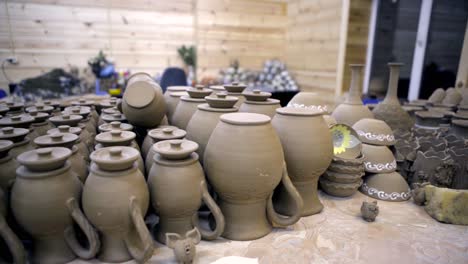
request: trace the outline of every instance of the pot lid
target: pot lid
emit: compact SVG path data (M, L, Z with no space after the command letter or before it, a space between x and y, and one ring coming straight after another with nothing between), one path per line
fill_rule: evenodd
M103 124L99 126L99 131L104 132L108 132L112 130L129 131L133 130L133 126L131 124L123 123L119 121L111 121L113 122Z
M91 153L90 158L92 161L96 163L98 167L102 170L109 171L118 171L125 170L131 168L138 157L139 153L135 148L131 147L119 146L114 147L106 147L98 149Z
M178 127L173 127L169 127L159 128L153 129L148 132L148 135L154 140L159 141L163 140L180 139L184 138L186 135L186 131L181 129L176 128Z
M168 86L166 89L167 92L183 92L191 88L194 88L190 86Z
M126 121L126 118L122 113L118 112L116 113L108 114L104 114L101 116L102 120L109 123L114 121L118 121L123 122L121 121Z
M365 118L360 120L353 125L353 129L356 131L361 141L368 144L388 146L395 144L395 138L392 130L388 124L381 120L373 119L369 118Z
M5 157L8 152L12 147L13 149L14 143L12 141L8 140L0 140L0 158L1 158Z
M117 98L113 97L112 98L104 100L102 100L99 104L100 106L105 108L109 108L113 107L117 105Z
M46 121L49 118L49 114L46 112L39 112L35 110L34 111L30 111L29 114L31 116L34 118L34 122L37 123Z
M276 99L269 98L264 101L251 101L247 100L242 103L253 105L278 105L278 107L281 107L280 102L280 100Z
M130 84L132 85L128 85L123 96L124 100L130 107L137 108L143 108L149 105L153 101L156 96L156 88L153 83L145 81L136 81Z
M4 139L14 141L12 142L17 142L22 141L29 132L29 129L21 128L5 127L0 129L0 139Z
M206 102L205 98L193 98L189 96L183 96L179 99L183 101L192 102L201 103Z
M396 170L396 161L394 156L391 150L386 146L376 146L368 144L362 144L362 153L364 157L364 164L366 172L375 173L385 173L392 172Z
M226 91L224 87L225 86L219 85L213 85L208 88L212 89L214 91L220 91L218 92L225 91Z
M187 140L182 140L166 140L158 142L153 145L153 149L156 153L160 154L163 158L171 160L179 160L189 158L192 153L198 149L198 144L195 142Z
M260 89L254 89L253 91L249 91L243 92L244 97L249 101L266 101L272 94L268 92L261 91Z
M212 90L204 87L203 85L198 85L194 88L191 88L187 89L187 92L191 98L203 98L211 94L212 92Z
M0 114L3 114L9 111L10 110L6 105L0 104Z
M22 109L24 107L24 103L18 102L8 102L6 103L7 107L11 110L9 111L16 111Z
M361 156L362 144L355 130L348 126L344 124L337 124L330 127L330 131L332 135L332 139L333 145L334 156L339 158L346 159L354 159ZM292 109L297 109L296 107ZM315 111L320 111L319 109Z
M77 124L84 118L80 115L75 115L63 114L61 115L53 116L49 118L49 121L55 125L55 126L64 125L68 125L73 127L78 125Z
M178 92L170 92L169 96L170 95L172 97L176 97L189 96L189 94L185 91L180 91Z
M209 106L213 108L233 108L239 99L238 98L233 96L228 96L227 92L219 92L215 94L215 96L212 95L205 97L205 99Z
M131 141L135 139L136 135L134 132L128 131L116 130L112 130L108 132L99 133L101 134L96 135L95 140L99 143L103 144L104 146L112 144L113 145L128 145L132 142Z
M78 127L71 127L68 125L61 125L56 128L51 129L47 131L47 134L52 135L50 134L63 133L71 133L76 135L80 135L82 129Z
M283 108L278 108L276 109L276 113L283 115L300 116L312 116L323 115L325 112L322 111L317 109L297 108L291 107L281 107Z
M71 105L80 106L93 106L95 102L91 100L87 100L87 99L82 98L76 101L72 101L71 104Z
M45 100L44 102L43 100L44 105L50 105L55 107L60 106L60 102L58 101L49 100Z
M84 117L82 118L86 118L91 112L91 108L86 106L72 106L70 107L66 107L63 112L64 113L76 115L80 115Z
M242 93L243 91L247 86L244 84L237 82L233 82L230 84L225 84L224 87L226 91L233 93Z
M72 152L71 150L63 147L49 147L45 148L41 148L25 152L21 154L17 157L17 161L28 169L32 171L49 171L57 169L63 167L69 157L71 156Z
M0 119L0 126L6 126L23 127L27 127L32 123L34 122L34 118L28 114L23 114L19 115L11 116L4 117Z
M253 113L227 113L229 114L224 114L220 116L220 120L226 123L236 125L259 125L266 124L270 123L271 119L269 116L261 114Z
M116 107L110 107L112 108L108 108L102 109L102 113L105 114L121 113L120 112Z
M68 133L54 133L56 134L51 134L40 136L34 139L34 143L40 147L66 147L71 149L75 143L78 139L78 136L74 134Z
M55 109L54 108L53 106L49 106L42 104L36 104L35 106L31 106L26 108L26 112L31 112L35 111L40 112L51 112Z

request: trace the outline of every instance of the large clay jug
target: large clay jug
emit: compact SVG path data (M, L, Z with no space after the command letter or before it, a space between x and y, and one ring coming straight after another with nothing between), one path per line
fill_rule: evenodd
M5 127L0 129L0 140L9 140L13 142L13 146L10 150L10 154L15 160L17 156L22 153L29 150L32 150L33 148L30 143L30 141L26 136L28 135L29 131L28 129L22 128Z
M3 189L6 194L12 185L16 177L16 168L18 167L18 163L12 157L9 153L10 149L12 149L14 145L13 141L7 140L0 140L0 189Z
M177 139L181 139L185 137L186 135L186 131L175 127L163 127L165 128L151 130L149 133L150 133L150 137L152 138L154 143L165 140ZM154 162L154 156L156 153L152 146L145 157L145 161L146 171L148 175Z
M279 100L275 99L271 99L271 93L267 92L263 92L260 90L256 89L250 92L244 92L243 94L246 99L239 108L239 112L246 112L262 114L269 116L271 119L276 114L275 110L281 107Z
M205 98L208 104L204 104L198 105L198 107L187 126L187 139L197 142L199 146L198 151L200 163L203 163L204 150L213 131L219 121L220 116L227 113L237 112L238 108L234 106L238 100L238 98L233 96L229 96L225 93L217 93L216 96L208 96Z
M166 113L166 104L163 97L162 89L152 78L149 74L143 73L134 73L129 79L123 96L122 105L122 110L129 122L133 125L149 128L155 127L159 125Z
M350 64L351 72L351 83L348 95L344 103L337 106L332 115L336 120L340 124L345 124L352 127L356 122L364 118L375 118L371 111L367 107L363 105L361 98L361 83L360 78L364 65L358 64Z
M159 222L156 228L155 239L162 243L166 244L166 233L176 233L183 236L187 232L191 230L197 225L198 221L192 221L203 201L213 213L216 225L215 231L206 231L198 225L198 228L204 239L211 240L220 236L224 229L224 218L220 210L208 192L202 167L198 161L198 154L193 152L199 147L195 142L187 140L167 140L155 143L154 148L157 153L154 158L154 164L148 177L148 183L153 207L156 213L159 217Z
M262 237L270 233L273 223L284 226L291 225L297 222L301 215L303 203L302 199L292 183L287 173L281 142L271 124L269 116L253 113L231 113L222 115L208 142L205 152L204 163L204 168L210 183L219 197L218 203L227 223L222 236L232 240L250 240ZM272 199L273 191L281 181L293 198L296 212L290 217L280 217L274 210Z
M190 96L182 96L177 106L173 116L171 124L185 130L191 118L198 108L197 109L198 105L206 103L206 101L204 98L212 93L212 89L203 88L202 86L198 86L198 87L187 90Z
M22 153L17 159L21 166L17 170L17 178L14 183L11 195L11 205L14 216L20 226L34 238L33 263L42 263L46 264L57 263L67 263L77 257L88 259L93 258L98 250L100 245L97 234L82 212L79 205L81 190L81 184L78 179L71 174L70 165L67 159L71 154L71 150L61 147L54 148L43 148ZM83 248L77 240L73 226L75 222L86 236L89 244L88 248Z
M0 187L0 241L0 245L6 245L9 255L11 255L12 259L6 259L6 257L1 254L5 252L3 248L0 249L0 263L7 263L26 264L26 253L21 241L11 229L8 225L6 221L7 209L8 207L6 194Z
M281 141L287 166L287 170L293 184L300 194L304 202L304 206L302 210L302 216L307 216L318 213L324 208L318 197L318 179L326 170L330 164L333 156L333 146L331 134L325 121L322 116L324 112L318 110L299 108L286 107L275 110L277 113L272 120L272 124L276 131ZM275 207L280 214L287 215L293 215L294 202L282 184L276 189L275 200Z
M104 262L122 262L134 259L140 263L144 263L152 256L154 248L152 238L144 222L144 216L147 210L149 202L149 194L144 177L137 167L136 161L139 154L137 150L131 147L107 147L94 151L91 155L92 164L90 170L90 174L85 184L82 196L83 210L90 221L101 233L102 244L98 259Z
M390 75L388 88L386 96L384 100L380 103L373 109L373 113L376 119L382 120L386 122L393 130L398 129L410 130L414 126L414 121L406 111L402 108L397 96L399 74L402 63L388 63L390 70Z

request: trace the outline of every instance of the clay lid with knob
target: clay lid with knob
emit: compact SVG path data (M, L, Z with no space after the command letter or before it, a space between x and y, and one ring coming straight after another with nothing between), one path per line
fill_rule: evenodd
M172 97L179 97L179 98L183 96L189 96L189 94L185 91L180 91L176 92L171 92L168 94Z
M90 158L101 170L108 171L118 171L125 170L131 168L138 157L139 153L136 149L132 147L119 146L117 147L106 147L98 149L91 153Z
M76 135L80 135L82 129L78 127L71 127L67 125L61 125L56 128L51 129L47 131L47 134L52 135L50 134L63 133L71 133Z
M262 91L258 89L254 89L253 91L249 91L243 92L244 97L249 101L267 101L267 99L271 97L272 94L271 93Z
M225 92L219 92L214 95L215 96L212 95L205 97L205 99L209 106L213 108L233 108L236 103L237 103L238 99L239 98L234 96L230 96Z
M0 119L0 126L10 126L17 127L26 128L30 126L30 124L34 122L34 118L28 114L20 114L22 115L8 116L4 117Z
M148 132L148 137L149 135L152 139L157 141L175 139L181 139L185 137L186 135L186 131L181 129L176 128L178 127L168 126L170 127L159 128L153 129Z
M101 115L102 120L109 123L114 121L118 121L122 122L127 120L124 114L120 113L121 112L117 112L115 113L109 114L105 114Z
M30 112L34 111L41 112L51 113L54 109L54 108L55 107L42 104L36 104L36 105L25 108L26 112Z
M14 144L12 141L8 140L0 140L0 158L3 158L7 156L8 155L8 151L12 148L13 148Z
M72 101L71 104L71 105L82 106L93 106L95 102L91 100L87 100L87 99L82 98L76 101Z
M10 112L10 108L4 104L0 104L0 114L3 115L7 113L9 110Z
M71 149L78 139L78 136L74 134L68 133L56 133L54 134L40 136L34 139L34 143L40 147L65 147Z
M241 112L243 113L232 113L224 114L220 116L220 120L226 123L234 125L261 125L270 123L271 119L269 116L261 114L253 113L247 113Z
M187 92L191 98L204 98L212 93L212 90L204 87L203 85L198 85L194 88L190 87L192 88L187 89Z
M21 128L5 127L0 129L0 139L4 139L13 141L14 142L19 142L23 140L29 132L29 129Z
M16 111L20 110L24 107L24 103L18 102L7 102L6 104L8 108L9 106L10 111Z
M242 93L247 86L244 84L237 82L233 82L230 84L225 84L224 87L227 92L232 93Z
M177 139L179 140L166 140L158 142L153 145L153 150L157 153L162 157L166 159L173 160L179 160L188 158L194 152L198 149L199 145L195 142L187 140Z
M63 112L63 113L67 114L80 115L84 118L87 118L88 116L91 112L91 108L86 106L74 106L70 107L66 107Z
M102 114L107 114L120 113L120 111L115 107L110 107L112 108L108 108L102 109Z
M113 122L103 124L99 126L99 131L102 132L108 132L112 130L129 131L133 130L133 126L131 124L123 123L119 121L111 121Z
M54 116L49 118L49 121L56 126L63 125L68 125L72 127L74 127L78 125L78 123L84 118L80 115L76 115L62 114L64 115L60 115Z
M43 122L47 120L49 118L49 114L46 112L39 112L35 110L31 111L28 114L34 118L34 122L37 123Z
M117 104L117 98L113 97L109 98L111 99L102 100L99 104L100 106L104 108L108 108L115 107Z
M55 108L59 107L60 106L60 102L58 101L50 100L46 100L42 102L45 104L43 105L49 105L54 107Z
M64 166L68 158L71 156L72 152L70 149L62 147L50 147L46 148L41 148L25 152L21 154L17 157L17 161L31 171L35 171L39 172L55 170Z
M135 132L127 131L115 130L111 130L111 131L98 134L95 138L96 142L100 143L105 147L109 146L113 146L130 145L133 139L134 140L136 136Z

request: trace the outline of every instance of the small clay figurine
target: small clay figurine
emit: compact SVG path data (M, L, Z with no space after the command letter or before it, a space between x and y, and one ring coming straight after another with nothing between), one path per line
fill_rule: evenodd
M425 203L425 190L424 188L425 186L431 184L428 182L424 182L422 183L413 183L413 187L412 194L413 200L416 205L423 206Z
M188 264L192 263L196 253L196 249L195 245L199 243L201 239L201 235L197 228L194 228L186 233L185 238L182 238L179 234L175 233L166 233L166 243L169 248L173 249L176 258L179 264Z
M372 203L366 202L365 200L362 204L361 209L361 214L363 219L368 222L374 222L379 212L379 208L375 199Z

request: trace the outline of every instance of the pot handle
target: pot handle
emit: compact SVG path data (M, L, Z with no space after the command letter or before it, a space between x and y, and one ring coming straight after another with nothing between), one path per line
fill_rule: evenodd
M200 231L201 237L205 240L213 240L217 238L224 232L225 224L225 220L222 212L214 200L209 193L207 187L205 180L201 180L200 187L202 194L202 198L205 203L213 214L216 225L215 230L211 231L205 230L200 227L198 219L198 213L194 214L193 225Z
M65 229L64 233L66 242L73 252L81 258L86 259L92 259L96 255L100 248L100 241L97 233L94 228L89 222L81 210L75 198L69 198L66 203L68 209L73 219L84 233L89 243L89 248L87 249L82 247L77 240L75 232L72 225Z
M138 204L137 199L135 196L130 197L130 202L129 206L131 222L137 233L138 237L141 240L137 244L142 246L143 249L138 248L138 246L135 246L135 241L128 236L125 240L126 245L130 253L135 260L139 263L144 263L150 259L153 254L154 250L154 246L153 241L151 235L148 230L143 219L141 210Z
M303 205L303 200L295 187L292 183L288 175L286 163L284 161L283 168L282 181L281 181L289 195L291 195L294 201L295 205L295 211L293 215L289 217L282 216L277 213L274 208L272 199L273 195L273 191L268 199L267 208L267 213L269 220L273 223L283 226L288 226L293 224L297 222L301 218Z
M0 214L0 236L6 243L13 257L14 263L19 264L26 264L26 255L25 250L21 242L18 238L13 232L8 225L4 216Z

